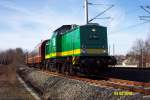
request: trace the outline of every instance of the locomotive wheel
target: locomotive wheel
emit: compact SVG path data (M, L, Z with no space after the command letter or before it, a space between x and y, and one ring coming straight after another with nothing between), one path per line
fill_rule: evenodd
M68 76L69 74L69 68L68 64L65 64L65 75Z
M73 76L71 75L73 75L73 70L72 66L70 66L68 67L69 75Z
M60 66L61 65L57 64L57 72L60 73Z
M60 73L61 71L61 67L62 67L60 63L58 63L56 64L57 72Z
M66 65L62 64L61 71L64 75L65 73L65 66Z
M76 66L73 66L73 75L77 75L77 71Z
M75 66L71 65L69 67L69 75L73 76L76 75L77 75L77 69L76 71Z
M61 73L65 74L66 75L77 75L77 69L76 71L75 66L73 66L70 64L65 63L60 66Z

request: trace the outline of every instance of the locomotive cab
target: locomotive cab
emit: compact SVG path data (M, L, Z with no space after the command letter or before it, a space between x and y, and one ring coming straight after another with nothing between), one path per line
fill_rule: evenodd
M80 39L81 43L81 55L96 56L108 56L108 52L107 37L107 28L102 26L100 26L97 24L88 24L90 25L85 25L80 27L80 35L81 41Z

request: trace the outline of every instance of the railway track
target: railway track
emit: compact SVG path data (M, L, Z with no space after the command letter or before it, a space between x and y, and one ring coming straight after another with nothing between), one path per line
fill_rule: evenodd
M145 95L150 95L150 83L146 82L141 82L126 80L115 78L111 77L107 77L106 75L103 77L98 78L94 79L85 77L69 76L64 75L59 73L53 72L51 72L43 70L43 72L51 75L59 76L72 79L81 81L91 84L98 86L104 86L114 88L120 89L128 91L141 93Z
M104 87L108 87L112 88L121 89L125 91L128 91L141 93L145 95L150 95L150 82L146 80L147 81L142 80L142 81L131 79L130 78L130 76L134 77L133 78L135 77L130 73L133 73L136 75L138 74L138 71L137 73L138 68L137 70L134 68L133 70L135 70L136 72L136 74L133 72L132 71L132 68L129 68L130 71L129 72L131 75L126 76L124 74L127 74L128 72L128 69L126 68L122 68L121 67L121 73L123 73L124 76L122 77L116 77L114 76L118 76L116 75L121 76L122 75L119 72L120 68L119 71L116 67L115 70L116 70L117 69L116 73L115 71L113 72L112 71L113 68L112 68L106 73L104 73L100 75L100 77L93 78L92 76L92 78L86 77L70 76L65 75L60 73L55 72L51 72L47 70L42 70L44 73L55 76L58 76L71 79L76 80L77 80L91 84L98 86ZM149 73L150 69L142 69L140 72L143 70L143 72L141 73L145 73L146 72L146 74L141 74L139 75L149 75L149 74L147 74L148 72ZM148 78L150 77L143 76L144 79L144 77ZM112 73L111 73L108 75L109 72L112 72ZM125 77L129 77L129 78L123 78ZM124 71L122 71L122 70L126 70ZM140 76L140 80L141 78L141 76ZM40 69L35 69L38 70Z

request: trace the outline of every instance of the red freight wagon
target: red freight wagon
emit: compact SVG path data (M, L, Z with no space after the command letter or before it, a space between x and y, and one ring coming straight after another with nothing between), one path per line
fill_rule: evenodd
M43 41L37 45L33 51L29 54L27 55L26 59L26 63L30 65L35 65L33 66L40 64L45 58L45 46L48 40L45 40Z

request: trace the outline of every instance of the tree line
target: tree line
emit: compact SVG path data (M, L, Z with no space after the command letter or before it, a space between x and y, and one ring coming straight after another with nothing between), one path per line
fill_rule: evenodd
M150 35L149 35L146 40L141 39L137 39L133 45L129 53L126 55L129 60L128 60L130 64L135 64L139 66L137 67L150 67Z
M15 48L17 49L9 49L5 51L1 52L0 53L0 64L8 65L11 64L24 64L25 62L25 55L24 51L20 48Z

